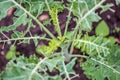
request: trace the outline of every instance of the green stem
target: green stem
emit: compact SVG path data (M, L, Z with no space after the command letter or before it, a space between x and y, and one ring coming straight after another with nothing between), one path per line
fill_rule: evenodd
M79 57L86 58L86 59L90 57L83 55L70 55L71 58L75 57Z
M26 13L34 20L38 23L41 28L48 34L51 38L56 39L56 38L44 25L35 17L29 12L19 4L14 0L10 0L19 7Z
M31 39L35 39L48 40L52 40L47 38L41 37L25 37L23 38L16 38L5 40L0 40L0 42L6 42L11 41L22 40Z
M2 35L8 39L10 39L7 35L2 32L1 33Z
M58 29L58 34L61 38L62 36L62 34L61 29L59 24L58 15L59 14L56 14L56 18L57 22L56 26ZM56 13L58 13L57 10Z
M51 10L47 0L45 0L45 2L50 13L50 9Z
M67 20L65 28L64 35L65 36L67 32L69 23L71 18L71 15L70 17L72 10L73 6L73 2L70 8L70 10L67 17Z

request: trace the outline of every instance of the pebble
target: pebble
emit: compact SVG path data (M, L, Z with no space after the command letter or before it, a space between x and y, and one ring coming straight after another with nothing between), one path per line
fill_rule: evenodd
M42 22L48 19L49 19L49 15L47 14L43 14L39 17L39 21Z

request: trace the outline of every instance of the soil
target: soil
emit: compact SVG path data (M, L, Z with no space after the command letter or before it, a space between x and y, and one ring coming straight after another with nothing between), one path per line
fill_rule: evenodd
M98 22L93 23L93 30L88 34L93 35L95 34L95 29L97 25L98 25L101 20L103 20L108 24L110 31L110 32L109 36L113 36L114 37L118 40L117 43L120 44L120 31L116 32L113 32L113 31L115 28L116 27L120 28L120 5L117 6L115 3L115 0L105 0L107 1L103 4L110 3L114 3L114 5L111 9L113 10L109 10L103 13L100 13L101 9L96 10L96 12L100 15L102 19ZM17 45L19 44L16 44L17 48L17 52L18 51L22 54L23 54L27 57L32 54L35 53L35 45L33 41L31 40L30 44L22 44L24 43ZM12 42L10 43L0 43L0 72L4 69L8 61L5 57L6 52L8 51L10 46L12 43ZM76 73L78 73L80 77L79 77L73 80L88 80L84 73L83 72L82 68L80 67L78 62L76 60L76 63L73 68L74 69ZM66 19L67 13L68 15L68 10L65 9L63 12L59 13L59 19L62 32L63 31L65 27ZM10 13L8 13L8 16L7 16L3 19L0 21L0 26L7 26L11 24L13 24L13 23L12 19L14 15ZM33 21L33 22L36 26L37 27L33 28L30 29L33 36L35 34L40 35L45 33L45 32L41 30L40 29L37 24ZM76 25L74 21L72 19L69 24L69 30L71 30ZM27 25L23 26L24 25L20 25L17 29L19 31L24 31L26 29ZM57 34L54 30L53 32L53 27L51 26L53 25L49 25L47 26L50 31L55 35L57 35ZM4 34L6 34L10 39L10 36L12 32L12 31L8 32L4 32ZM47 17L45 18L49 18L48 12L43 12L42 16L43 15L47 15ZM8 39L2 34L0 34L0 38L3 39ZM39 41L39 44L47 44L47 42L43 41ZM72 53L77 53L80 51L78 50L73 50L76 51ZM64 0L66 4L67 1L68 0ZM43 18L40 18L40 20L43 20ZM25 36L29 36L29 34L28 34ZM13 9L12 9L13 11L12 12L15 10ZM72 17L74 17L73 14ZM48 27L52 27L52 28L50 28ZM54 74L52 73L51 73L49 74ZM3 47L4 44L4 49Z

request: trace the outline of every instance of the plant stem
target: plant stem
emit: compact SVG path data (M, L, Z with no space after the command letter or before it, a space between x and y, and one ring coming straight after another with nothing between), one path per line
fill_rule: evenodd
M23 38L16 38L5 40L0 40L0 42L4 42L11 41L21 40L30 39L37 39L48 40L52 40L47 38L41 37L25 37Z
M72 11L73 5L73 1L71 6L70 9L70 10L67 17L67 20L65 28L64 35L65 36L67 32L69 23L71 18L71 16L70 16Z
M1 33L2 35L8 39L10 39L7 35L2 32Z
M14 0L10 0L19 7L26 13L34 20L38 23L41 28L48 34L51 38L56 39L56 38L44 25L35 17L29 12L19 4Z
M50 9L51 10L47 0L45 0L45 2L50 13Z
M87 60L88 56L82 55L70 55L70 57L79 57L86 58Z
M82 21L87 18L87 17L90 13L94 11L102 5L105 0L101 0L103 1L99 2L99 4L98 4L94 7L88 12L80 19L79 19L77 24L74 30L74 33L73 40L76 38L78 30L79 30L79 27ZM70 54L72 54L74 46L73 44L75 43L73 41L70 49Z

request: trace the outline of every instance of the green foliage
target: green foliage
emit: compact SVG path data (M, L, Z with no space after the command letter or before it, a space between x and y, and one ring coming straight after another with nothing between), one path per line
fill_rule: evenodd
M112 53L110 54L106 57L105 58L104 60L96 60L92 58L87 60L85 63L81 63L81 67L83 67L83 69L85 72L83 73L87 74L88 77L93 80L104 80L106 78L109 80L119 80L120 78L119 74L120 76L120 69L119 71L120 67L118 66L120 66L119 62L120 54L119 56L120 51L120 49L119 51L120 46L116 45L111 45L111 47L112 47L110 51Z
M103 65L100 65L95 62L91 60L86 61L84 64L81 64L81 68L82 66L84 71L85 70L86 71L84 73L89 76L87 77L93 80L104 80L104 79L107 75L106 76L107 71L107 67L106 69Z
M118 78L120 78L118 74L111 70L107 67L104 67L106 66L99 64L101 63L97 63L92 60L88 60L88 61L82 64L81 65L82 68L83 66L83 70L86 72L83 73L87 74L88 78L94 80L104 80L106 78L109 80L115 80L113 79L118 80L120 79ZM107 65L109 64L103 63ZM114 74L113 75L113 73L114 73Z
M93 36L89 36L88 33L91 30L93 22L97 22L101 19L95 11L96 9L101 8L101 13L109 9L113 6L113 4L109 4L103 5L103 4L105 0L68 0L68 3L64 4L63 5L63 0L61 1L49 0L0 0L0 20L5 19L3 18L7 16L7 12L10 7L14 7L16 9L14 13L13 20L13 24L6 26L1 26L0 29L0 35L1 35L7 38L4 41L1 37L0 39L0 43L4 43L8 42L15 43L10 46L9 50L6 54L6 59L10 60L6 66L5 70L0 73L0 80L74 80L74 78L79 77L79 73L78 75L73 69L73 65L74 67L76 64L76 60L77 60L82 57L87 59L86 60L85 62L81 62L80 65L82 68L87 77L92 80L103 80L106 78L109 80L119 80L120 78L120 59L119 61L120 55L120 49L119 51L120 46L116 44L116 39L113 37L107 36L109 35L109 31L108 27L104 21L100 22L95 31L97 35ZM22 43L26 44L30 44L31 40L33 41L36 47L36 51L37 55L42 55L45 57L39 57L39 59L36 55L32 55L28 58L22 55L18 55L16 56L17 51L15 46L13 46L14 44L18 45ZM61 12L66 9L68 10L68 14L66 24L65 31L62 32L60 24L58 17ZM49 11L50 19L50 21L41 23L38 19L39 15L44 11ZM33 30L35 28L33 22L34 20L39 26L41 30L45 31L46 32L42 34L44 35L32 34L31 30L31 26ZM68 31L70 20L71 22L72 16L73 14L76 18L75 22L76 24L72 30ZM46 26L48 25L45 25L51 23L52 19L54 30L57 32L58 36L56 36L51 32L49 30ZM76 55L71 53L73 53L73 48L76 48L80 50L83 55L79 54ZM49 45L40 45L38 41L43 40L49 43L47 44ZM18 31L17 28L22 26L26 26L26 29L23 31ZM10 37L5 34L5 32L12 32L11 36ZM57 73L53 76L51 76L50 73ZM116 0L117 5L120 1ZM48 33L49 37L45 35ZM82 33L84 30L85 34ZM64 35L61 34L66 34Z
M101 18L97 15L99 14L97 14L93 11L89 11L91 10L92 10L92 9L97 3L96 4L94 0L89 0L91 1L87 0L79 0L73 1L75 0L68 0L72 3L71 4L73 3L73 7L72 10L74 15L77 16L79 21L76 23L78 23L78 27L79 25L81 30L90 31L92 26L92 23L95 22L99 21L100 19ZM98 1L100 0L96 0L96 2ZM80 20L80 24L79 22Z
M109 33L109 28L105 22L106 21L101 21L98 25L96 29L95 28L95 33L98 35L107 36Z
M74 46L79 49L81 49L81 51L86 53L87 54L91 55L92 56L97 54L99 58L100 56L101 58L101 54L103 56L107 56L109 53L109 49L105 47L108 41L104 41L102 37L98 37L85 35L85 36L80 39L79 40L79 36L78 35L78 39L73 40L74 42Z
M120 58L120 54L119 56L120 51L120 49L119 51L120 46L119 46L115 44L113 44L117 41L112 37L108 37L110 38L103 38L103 41L105 41L104 43L107 41L108 42L106 46L110 49L109 52L110 53L106 55L108 56L101 57L103 56L99 57L101 58L93 56L90 58L88 58L86 62L80 64L80 65L83 69L85 74L87 75L89 79L96 80L104 80L106 78L109 80L114 80L114 79L118 80L119 78L120 73L119 68L119 64L120 66L118 58ZM97 41L99 41L98 39ZM92 53L94 53L93 51ZM89 55L91 55L90 53Z
M8 63L6 68L4 72L3 71L1 75L0 73L0 79L7 80L27 80L25 79L29 80L27 79L32 80L30 79L39 80L47 80L51 79L54 80L52 79L57 80L62 80L61 76L64 74L65 74L64 72L64 68L62 66L62 61L63 63L65 58L62 56L58 55L53 58L44 60L40 65L37 66L39 67L37 71L34 71L35 68L33 67L36 67L36 63L39 63L39 58L38 58L34 55L32 55L28 58L27 58L23 56L21 56L15 59L15 60L16 61L12 60ZM46 71L48 68L51 72L55 70L53 69L60 69L62 73L61 75L60 73L60 76L50 76ZM73 67L74 63L74 59L73 61L70 62L72 63L67 64L67 67L66 67L70 72L72 68L69 67ZM41 58L40 61L42 61ZM56 67L58 66L59 68Z
M31 58L26 58L23 56L21 56L15 60L17 61L15 63L14 60L12 60L7 64L7 68L6 69L2 74L1 76L0 74L0 78L6 80L27 80L32 68L34 68L36 61L38 62L40 60L38 59L34 56L29 57ZM41 78L36 76L35 80L38 80L36 79L41 80L37 78ZM33 62L35 63L32 63Z

